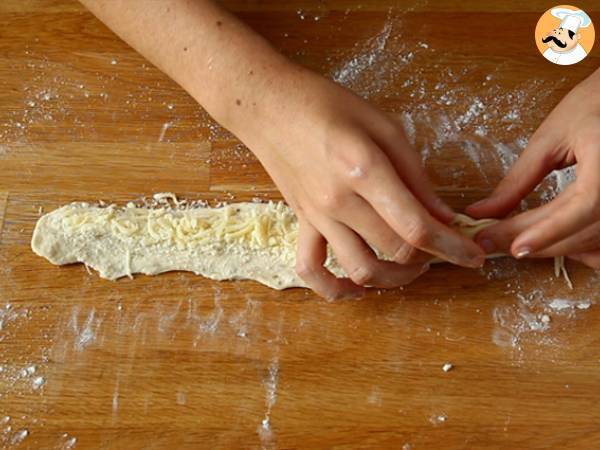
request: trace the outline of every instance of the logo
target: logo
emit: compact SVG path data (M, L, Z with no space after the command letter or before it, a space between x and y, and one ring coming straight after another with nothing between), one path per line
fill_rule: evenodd
M594 26L589 16L582 10L576 7L568 5L561 5L550 9L541 16L537 24L535 32L535 39L538 49L547 60L557 65L571 65L582 61L592 49L595 38Z

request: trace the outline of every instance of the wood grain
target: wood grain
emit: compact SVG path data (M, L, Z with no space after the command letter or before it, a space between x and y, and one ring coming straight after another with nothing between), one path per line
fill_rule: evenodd
M593 449L600 443L600 315L597 303L599 275L575 263L569 266L576 289L572 292L552 275L552 261L494 261L479 272L442 265L404 289L371 292L362 300L327 303L306 290L273 291L252 282L215 283L182 272L108 283L78 265L58 268L35 256L28 245L38 215L73 200L121 202L168 190L186 198L216 200L282 198L258 161L236 138L217 125L187 94L115 36L73 0L4 0L0 5L0 442L3 447L36 449L231 448ZM545 63L532 42L535 22L549 4L541 1L317 1L230 0L222 2L292 59L339 80L414 130L414 142L441 194L458 209L490 192L526 139L564 94L600 65L600 45L579 65L567 68ZM598 3L583 0L577 4L600 22ZM551 179L528 202L530 207L540 202L553 184ZM551 307L554 300L567 299L573 304L562 311ZM353 61L364 69L347 75ZM441 369L446 361L455 365L448 373ZM377 43L390 30L381 51Z

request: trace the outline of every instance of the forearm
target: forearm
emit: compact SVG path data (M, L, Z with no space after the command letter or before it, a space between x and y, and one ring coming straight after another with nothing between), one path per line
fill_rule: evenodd
M279 54L261 37L233 16L210 1L204 0L166 0L158 1L136 0L80 0L86 7L124 40L178 83L208 111L218 121L228 128L233 128L247 116L269 121L269 97L278 90L282 80L297 70L292 64Z

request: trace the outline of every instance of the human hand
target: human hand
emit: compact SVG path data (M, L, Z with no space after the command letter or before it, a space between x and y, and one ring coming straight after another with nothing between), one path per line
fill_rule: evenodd
M265 97L260 120L254 124L245 119L229 126L257 155L299 218L300 230L297 257L297 271L310 287L321 295L329 298L362 294L365 286L394 287L411 282L428 268L428 262L434 255L462 266L477 267L483 265L484 255L480 248L471 241L445 225L452 220L454 213L434 193L421 166L419 157L410 147L400 126L384 114L346 89L301 68L294 68L290 74L282 74L274 91ZM350 279L338 279L323 267L327 254L327 242L338 260ZM379 260L369 246L376 249L392 261Z
M600 70L573 89L556 107L533 135L527 147L508 174L489 197L468 207L466 212L474 217L503 217L516 207L542 180L552 170L577 164L577 179L551 202L502 221L478 234L476 240L487 252L508 251L517 258L564 256L580 261L593 268L600 269Z

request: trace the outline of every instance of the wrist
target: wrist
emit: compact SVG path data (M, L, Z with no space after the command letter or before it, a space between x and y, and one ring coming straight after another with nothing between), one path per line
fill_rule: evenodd
M213 89L206 95L194 96L199 103L203 105L215 120L241 138L249 130L259 127L263 127L277 116L276 111L281 108L290 92L290 86L299 69L295 64L280 55L272 55L267 61L263 60L243 70Z

